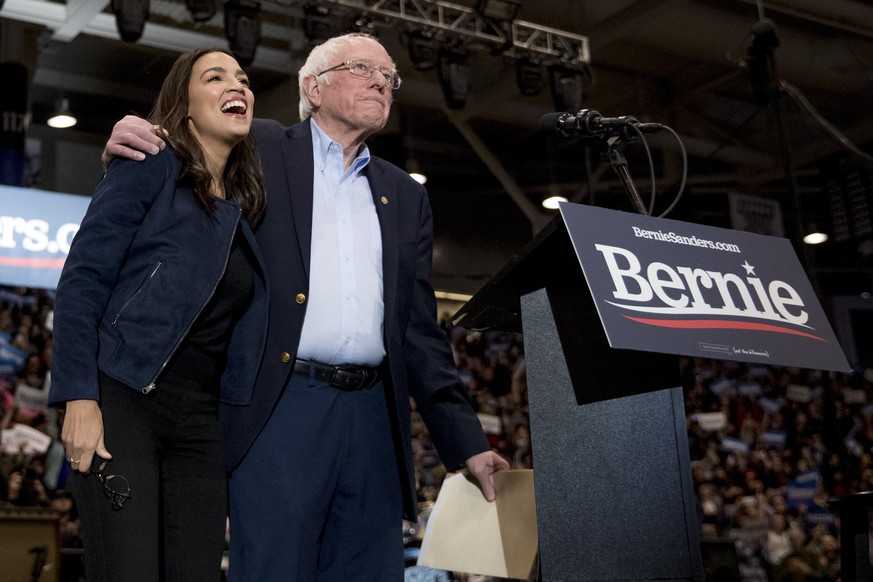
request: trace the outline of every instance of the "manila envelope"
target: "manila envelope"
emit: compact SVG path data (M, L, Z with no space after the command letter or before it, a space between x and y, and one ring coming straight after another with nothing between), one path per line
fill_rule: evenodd
M446 477L428 520L418 560L419 565L450 571L526 580L532 573L538 546L532 470L504 470L493 474L497 498L492 504L486 501L474 479L459 473Z

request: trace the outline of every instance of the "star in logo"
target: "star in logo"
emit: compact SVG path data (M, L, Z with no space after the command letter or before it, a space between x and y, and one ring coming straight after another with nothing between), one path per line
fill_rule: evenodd
M755 267L749 264L747 260L741 265L745 270L747 275L755 276L755 272L754 271Z

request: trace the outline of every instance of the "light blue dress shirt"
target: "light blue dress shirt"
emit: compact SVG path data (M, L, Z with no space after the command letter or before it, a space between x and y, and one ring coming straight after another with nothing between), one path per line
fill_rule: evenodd
M331 364L379 365L385 357L383 338L384 311L382 274L382 242L379 222L368 181L363 172L370 159L369 150L365 145L347 171L343 169L343 148L324 133L311 118L313 141L314 167L312 233L309 292L307 307L298 352L299 358Z

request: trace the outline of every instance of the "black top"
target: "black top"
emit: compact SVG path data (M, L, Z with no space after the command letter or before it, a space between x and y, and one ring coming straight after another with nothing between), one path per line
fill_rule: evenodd
M228 345L235 325L245 312L251 301L254 291L253 275L256 262L246 241L238 226L234 237L225 271L210 300L201 312L168 366L173 371L204 384L218 382L226 365Z

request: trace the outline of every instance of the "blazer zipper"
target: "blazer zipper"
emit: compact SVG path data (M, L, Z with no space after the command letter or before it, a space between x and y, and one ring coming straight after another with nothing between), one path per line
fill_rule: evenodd
M242 211L241 208L237 208L237 219L231 232L231 238L227 245L227 249L221 274L214 282L210 293L206 299L201 305L194 317L190 321L182 333L177 340L172 350L167 358L161 365L157 373L149 384L141 389L142 394L147 394L156 388L155 380L159 377L170 360L177 350L204 308L210 301L222 277L226 270L233 244L233 237L236 231Z

